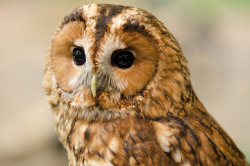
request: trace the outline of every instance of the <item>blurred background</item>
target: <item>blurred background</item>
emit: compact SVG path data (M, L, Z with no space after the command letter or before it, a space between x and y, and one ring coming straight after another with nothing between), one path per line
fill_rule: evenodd
M148 10L161 20L174 35L182 46L184 54L188 60L191 72L191 79L197 94L207 109L223 127L234 140L240 149L246 154L248 161L250 161L250 65L250 0L204 0L125 0L104 0L100 1L94 0L45 0L41 1L21 0L0 0L0 74L1 78L0 87L0 166L26 166L30 165L41 166L67 166L67 157L65 152L57 141L54 131L54 116L46 100L41 84L44 58L46 51L50 44L51 37L57 28L63 17L77 7L87 3L109 3L130 5Z

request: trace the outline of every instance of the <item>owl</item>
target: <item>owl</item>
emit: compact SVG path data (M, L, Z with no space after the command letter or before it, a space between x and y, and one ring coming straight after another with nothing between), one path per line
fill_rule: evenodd
M50 104L56 116L55 126L59 139L67 151L70 166L123 166L127 165L134 166L138 165L165 166L242 166L247 164L244 154L239 150L234 142L213 118L208 113L196 95L191 84L189 71L187 62L176 39L155 16L144 10L127 6L104 4L89 4L78 8L65 17L53 37L45 60L43 85Z

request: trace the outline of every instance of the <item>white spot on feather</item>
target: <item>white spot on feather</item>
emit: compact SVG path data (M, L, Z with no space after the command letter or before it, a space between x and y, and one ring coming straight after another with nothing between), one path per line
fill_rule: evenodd
M84 135L86 130L88 126L87 124L83 124L80 128L79 130L79 134L76 134L75 141L75 150L79 150L77 149L80 148L83 146L84 142L83 135Z
M176 149L175 147L173 151L171 151L171 154L175 162L180 163L181 161L181 156L178 146Z
M114 136L111 141L109 143L109 147L112 151L116 152L118 149L119 145L118 141Z
M169 149L170 144L166 137L162 136L164 135L159 135L158 133L157 138L161 148L164 150L162 151L169 152L170 152L170 147Z
M191 165L188 161L184 161L181 165L182 166L191 166Z
M162 150L166 152L170 152L170 147L169 149L170 143L168 139L172 134L169 130L167 126L161 123L157 122L153 123L155 124L156 133L157 139L159 143L161 148L162 148Z
M171 155L175 162L177 163L181 163L182 160L181 155L179 148L174 146L173 141L173 140L177 139L173 136L173 134L167 125L163 123L158 122L154 122L154 126L156 131L157 141L158 139L159 144L163 151L167 152L171 152ZM170 149L170 147L174 147Z
M113 166L113 164L110 164L112 163L106 161L102 159L98 160L92 159L87 159L89 160L85 160L84 163L86 166ZM85 163L86 161L86 165Z
M108 146L110 149L109 151L108 147L106 152L107 152L105 155L105 160L107 161L111 161L113 158L114 157L111 151L111 150L116 153L118 149L119 146L118 141L114 136L110 142L109 142Z

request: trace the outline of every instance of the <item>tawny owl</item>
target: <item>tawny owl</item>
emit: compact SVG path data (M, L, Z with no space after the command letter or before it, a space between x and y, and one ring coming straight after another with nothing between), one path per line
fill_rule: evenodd
M56 129L60 140L68 152L69 165L74 166L136 165L201 166L215 166L234 165L242 166L247 164L243 154L228 135L208 113L196 95L191 84L187 62L176 39L172 35L156 17L144 10L132 7L115 5L99 4L89 4L78 8L65 17L52 39L51 46L46 57L44 72L44 87L50 103L56 115Z

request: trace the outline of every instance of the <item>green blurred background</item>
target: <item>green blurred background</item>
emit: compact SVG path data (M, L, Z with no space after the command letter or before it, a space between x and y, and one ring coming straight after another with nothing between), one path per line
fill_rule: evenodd
M182 46L184 54L189 61L192 82L197 94L207 109L217 120L234 140L239 147L246 155L250 161L250 69L250 0L150 0L105 0L101 1L79 0L45 0L41 1L23 0L0 0L0 74L1 78L0 87L0 166L26 166L30 165L41 166L67 166L67 157L65 152L57 141L54 131L54 116L47 102L41 86L44 57L52 36L63 17L77 7L89 3L111 3L135 6L149 11L161 20L174 35Z

